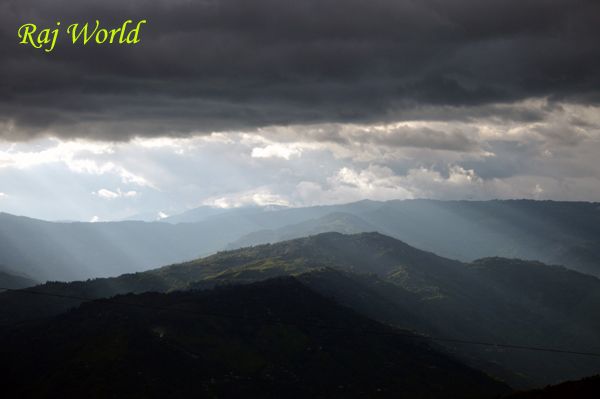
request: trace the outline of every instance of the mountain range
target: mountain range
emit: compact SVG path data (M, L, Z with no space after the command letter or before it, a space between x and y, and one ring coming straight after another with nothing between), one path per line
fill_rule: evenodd
M0 331L3 359L0 369L4 378L3 393L12 397L108 397L181 398L185 397L228 398L308 398L395 398L400 393L412 398L495 398L510 391L506 385L462 363L413 336L397 333L394 329L371 320L315 292L293 278L281 278L247 285L203 291L194 290L167 294L152 293L120 296L113 299L92 301L53 319Z
M156 222L129 221L102 223L67 223L47 222L0 213L0 263L38 281L58 280L69 281L111 276L146 270L211 254L221 250L282 241L330 231L349 233L376 231L401 240L413 246L437 253L442 256L467 262L484 257L499 256L559 264L584 273L600 277L600 205L596 203L517 200L503 201L455 201L408 200L382 202L364 201L348 204L302 208L260 207L221 209L203 207Z
M98 223L64 222L48 222L0 213L0 263L40 281L56 280L61 281L79 280L97 277L105 277L154 268L167 264L192 259L215 252L223 247L243 233L253 231L251 227L244 228L241 224L227 225L220 221L191 224L173 225L159 222L151 223L133 221Z
M52 282L31 289L0 293L0 324L27 323L29 319L55 317L91 299L104 298L127 293L195 291L225 286L241 286L284 276L292 276L312 290L381 323L424 336L445 338L440 344L445 351L471 367L482 370L514 387L524 388L584 377L600 372L600 358L467 344L462 341L486 342L539 348L544 347L587 352L600 352L600 279L558 266L549 266L539 262L493 257L466 263L445 258L413 247L394 238L377 233L354 234L324 233L318 235L282 242L223 252L193 261L120 277L68 283Z

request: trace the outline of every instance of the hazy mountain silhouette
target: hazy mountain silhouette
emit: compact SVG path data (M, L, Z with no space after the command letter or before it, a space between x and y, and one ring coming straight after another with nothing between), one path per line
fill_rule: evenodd
M270 205L268 206L254 206L238 208L212 208L204 206L190 210L179 215L174 215L163 220L172 223L194 223L203 221L216 219L233 221L240 218L254 224L257 228L268 229L274 229L320 217L333 213L350 213L355 214L365 212L379 208L383 203L369 200L365 200L346 204L305 207L294 208Z
M212 253L222 248L229 242L239 237L240 233L253 231L253 226L245 227L238 223L233 226L218 221L214 223L172 225L167 223L123 222L101 223L62 223L48 222L0 213L0 263L9 265L20 272L26 274L39 281L54 280L70 281L98 277L116 276L124 273L146 270L166 264L184 261Z
M211 397L230 398L251 397L322 398L397 397L399 393L412 398L494 398L509 391L508 387L436 350L418 339L393 334L394 330L364 317L316 293L291 277L254 284L200 292L192 291L168 294L153 293L118 297L119 304L104 300L86 303L78 309L44 322L12 329L0 334L3 350L2 373L4 377L3 392L13 397Z
M195 208L181 214L174 215L164 218L163 221L174 224L183 223L194 223L201 222L205 220L210 217L232 211L224 208L216 208L208 206L200 206L202 207Z
M2 288L17 289L29 287L39 284L40 283L26 276L18 274L18 273L0 264L0 287L0 291L2 291Z
M347 233L375 231L398 238L409 244L447 257L466 261L493 256L515 257L558 264L600 277L600 205L592 203L537 201L453 201L409 200L384 202L364 201L342 205L301 208L263 207L220 209L205 207L165 219L166 222L52 223L0 213L0 262L39 281L54 280L69 281L97 277L105 277L146 270L166 264L175 263L214 253L220 250L280 241L328 231Z
M326 231L337 231L342 233L375 231L395 237L412 245L451 258L469 261L483 257L498 256L536 260L563 265L585 273L600 276L600 204L594 203L521 200L464 201L407 200L381 202L369 201L330 207L320 207L279 211L272 219L277 223L283 223L291 214L296 221L284 226L272 227L271 231L253 232L230 244L229 248L274 242ZM347 213L359 217L360 223L348 223ZM297 221L300 212L305 212L305 220Z
M262 230L250 233L228 245L227 249L233 249L269 243L273 243L328 232L336 232L346 234L351 234L365 232L376 231L377 227L352 214L343 212L334 212L321 217L317 219L311 219L297 224L289 225L273 230Z

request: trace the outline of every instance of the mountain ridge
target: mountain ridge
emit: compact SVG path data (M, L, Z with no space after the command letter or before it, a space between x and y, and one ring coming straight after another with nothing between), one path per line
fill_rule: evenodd
M520 200L466 201L405 200L383 202L367 201L338 205L270 210L259 208L244 208L215 211L198 223L137 222L73 223L44 222L29 218L0 214L0 263L11 265L39 281L54 280L70 281L98 277L105 277L146 270L211 254L223 249L272 242L328 231L350 233L377 231L442 256L468 262L484 257L497 256L535 260L553 264L561 264L584 273L600 276L600 207L597 203Z
M399 390L412 397L441 398L449 395L468 398L493 398L509 391L507 386L406 335L397 335L392 328L373 321L316 293L291 276L240 286L165 294L151 293L118 297L119 306L114 301L100 300L87 303L65 314L33 326L22 326L0 335L4 348L1 369L7 380L4 390L20 397L84 396L93 398L110 396L179 397L282 397L396 397Z
M351 307L374 319L397 327L455 339L507 343L524 346L541 346L586 351L600 350L600 324L595 316L600 310L600 279L563 268L540 263L513 259L491 258L469 263L448 259L415 248L396 239L374 232L349 235L326 233L279 243L222 252L193 261L120 277L72 283L51 283L32 289L64 297L41 298L19 291L0 294L0 323L4 324L22 320L25 314L29 317L45 317L61 313L81 303L65 296L89 298L108 297L129 292L138 293L149 291L165 292L251 283L282 276L297 276L321 293L333 296L338 302ZM509 376L511 384L526 387L581 377L598 370L600 365L595 359L588 359L556 363L550 354L527 354L501 351L482 350L458 345L446 345L449 351L461 354L462 358L487 364L488 373L499 368L521 373L526 381ZM371 297L370 302L360 296ZM323 273L329 269L336 273Z

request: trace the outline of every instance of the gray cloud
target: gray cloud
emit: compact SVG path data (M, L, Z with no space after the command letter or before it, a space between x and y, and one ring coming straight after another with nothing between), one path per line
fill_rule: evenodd
M383 145L391 147L405 147L426 148L438 150L460 151L467 152L477 148L477 142L470 137L459 131L443 132L426 127L420 128L412 128L400 127L385 135L369 134L364 135L371 142L378 145Z
M600 4L595 0L522 1L514 0L420 0L315 0L293 1L271 0L229 0L189 1L185 0L85 1L0 0L0 139L25 140L43 134L122 141L134 136L178 136L222 130L251 129L263 126L336 122L382 122L410 118L468 118L487 111L499 118L529 120L544 117L538 113L497 108L489 104L509 103L532 97L548 97L550 106L556 102L598 103L600 99L600 45ZM97 20L113 25L127 18L149 20L137 47L94 46L76 47L66 43L65 36L50 55L17 43L16 30L21 23L32 22L53 27L55 23ZM457 136L458 147L469 144Z
M573 146L580 143L586 138L586 134L584 130L565 124L555 124L548 126L542 126L535 128L535 131L542 135L550 143L558 145L562 145Z

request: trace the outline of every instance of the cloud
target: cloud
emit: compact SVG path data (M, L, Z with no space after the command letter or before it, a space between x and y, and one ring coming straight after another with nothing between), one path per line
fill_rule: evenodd
M209 198L203 201L203 205L205 205L220 208L235 208L251 206L290 206L290 202L285 198L279 195L273 193L267 188L257 188L259 189L243 192L233 193L218 197Z
M446 177L439 171L423 167L410 169L405 175L399 175L395 173L388 167L372 164L365 169L358 171L348 168L343 168L334 176L329 179L331 189L335 191L346 188L350 188L356 192L356 197L384 200L392 199L429 198L442 195L450 198L452 192L463 196L465 192L472 192L477 186L482 184L483 180L472 170L468 170L456 165L448 165Z
M256 147L252 149L251 157L256 158L281 158L287 160L293 157L297 157L301 156L302 149L292 145L276 144L270 144L264 147Z
M88 220L95 216L104 221L143 216L152 220L161 212L171 215L203 204L222 207L263 206L300 206L347 202L367 198L381 200L411 198L466 199L518 198L600 201L600 164L597 159L600 148L600 106L554 103L545 99L529 99L509 105L494 104L477 106L477 112L469 115L451 112L454 118L428 116L425 120L411 119L400 122L354 123L333 123L275 126L186 137L137 138L128 142L55 139L39 139L26 142L0 142L0 188L11 196L2 199L2 211L49 219Z
M405 147L426 148L440 150L457 151L468 152L476 149L478 145L476 141L463 132L457 130L448 132L440 131L425 127L414 127L403 125L392 128L382 134L364 134L363 136L366 140L378 145L393 147Z
M0 192L0 200L7 197L9 196L5 193L1 192Z
M417 198L430 198L447 200L456 199L464 199L483 200L497 198L525 198L546 199L562 190L555 180L533 176L520 176L503 179L483 179L472 170L456 165L448 165L441 171L424 167L410 169L404 174L396 174L390 168L379 165L370 165L363 169L343 168L328 178L326 184L304 181L298 184L293 195L302 205L332 204L365 199L380 200L410 199ZM572 180L567 184L573 187L586 185L585 180L580 181ZM596 196L600 192L596 190Z
M132 198L137 196L138 192L132 190L123 192L119 189L113 191L106 189L101 189L92 193L92 194L97 196L101 198L110 200L120 198Z
M102 157L114 155L117 148L114 144L100 142L80 141L67 141L56 139L49 139L37 142L34 146L12 144L3 149L0 146L0 169L26 169L55 164L63 164L75 173L97 175L112 174L120 177L121 181L126 184L133 184L142 187L150 187L155 188L154 184L142 176L132 172L126 168L111 161L102 160Z
M475 115L489 104L510 104L532 98L547 98L552 103L597 104L600 99L600 47L596 44L600 31L600 3L595 0L532 0L524 3L520 0L422 0L307 0L295 2L268 0L209 0L205 1L141 0L134 2L111 0L96 3L68 0L4 1L0 6L0 71L4 83L0 87L0 137L10 140L26 140L43 135L120 141L138 137L182 137L219 131L248 131L259 127L331 123L375 123ZM96 18L108 25L115 25L130 17L148 19L138 46L71 46L64 36L50 55L17 43L16 32L19 24L29 22L53 27L56 21L81 22ZM512 113L496 105L496 115L502 118L535 118L536 114ZM450 145L435 134L429 138L445 149ZM422 145L408 134L400 142Z

